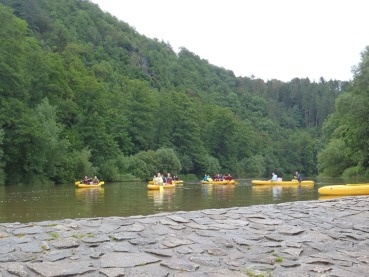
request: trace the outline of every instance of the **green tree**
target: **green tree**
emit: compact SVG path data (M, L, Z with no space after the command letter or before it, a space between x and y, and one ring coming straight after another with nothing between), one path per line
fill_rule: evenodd
M312 176L316 174L316 168L317 160L316 158L318 149L314 146L317 144L317 139L312 136L312 130L308 131L308 130L299 129L291 133L290 133L285 145L283 153L282 153L284 157L283 160L284 161L283 166L285 172L292 173L296 170L298 170L306 176Z
M157 98L154 90L149 88L144 82L137 80L126 80L125 97L123 100L125 104L123 113L127 118L130 123L128 127L128 133L132 140L134 147L133 152L135 153L141 150L151 150L154 144L155 132L158 123L155 120L156 114L159 109Z
M93 165L94 164L90 161L92 156L90 149L85 148L80 151L74 150L67 156L62 159L63 165L59 168L63 170L59 172L59 183L66 182L72 182L76 180L84 178L84 176L90 176L97 175L99 169ZM101 176L104 177L106 176Z
M205 166L204 170L205 174L209 174L210 175L218 173L221 171L221 167L217 158L207 155L205 158Z
M173 102L174 103L173 112L174 123L173 132L170 138L171 143L174 147L174 150L178 156L190 157L193 164L193 168L188 167L190 163L186 163L186 167L188 171L183 172L186 173L198 173L203 171L204 159L206 153L203 141L202 142L201 136L203 131L200 127L200 106L195 100L181 93L177 93Z
M36 40L28 35L27 24L12 14L10 9L0 4L0 25L2 26L0 29L0 91L2 98L2 106L3 108L8 97L13 97L22 101L28 101L30 97L29 88L32 71L28 69L28 65L27 60L39 51Z
M231 171L235 171L234 165L236 164L237 160L237 144L235 138L234 140L237 130L237 123L232 113L228 108L224 108L214 107L212 114L208 121L208 125L204 133L206 145L209 150L210 155L217 158L220 162L222 170Z
M160 167L160 171L165 174L166 173L177 172L181 172L181 164L179 159L175 153L172 149L166 149L162 148L157 150L155 154L157 163L157 167Z
M64 160L68 155L69 141L61 137L63 126L56 122L56 113L55 108L50 105L47 99L44 99L34 110L30 110L23 118L16 122L15 129L11 136L7 139L11 139L14 146L9 148L8 157L13 157L7 160L7 165L9 177L13 180L18 181L22 180L35 181L45 181L50 180L58 182L66 180L60 180L60 176L64 175L62 165ZM13 168L13 171L8 170Z
M240 176L251 177L264 177L266 174L266 163L265 158L260 155L256 155L248 158L244 158L244 159L240 161L239 166L238 173L236 173Z
M346 144L342 141L337 139L332 139L329 143L318 155L318 168L321 175L328 176L341 176L345 169L350 166L351 162L347 154L347 148Z

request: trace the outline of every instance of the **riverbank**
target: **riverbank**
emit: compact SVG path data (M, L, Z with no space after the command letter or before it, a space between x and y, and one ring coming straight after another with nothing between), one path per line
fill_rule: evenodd
M289 203L184 212L165 213L147 216L117 217L60 220L28 223L0 223L0 276L177 276L349 276L369 276L369 196L339 198L323 201L305 201Z

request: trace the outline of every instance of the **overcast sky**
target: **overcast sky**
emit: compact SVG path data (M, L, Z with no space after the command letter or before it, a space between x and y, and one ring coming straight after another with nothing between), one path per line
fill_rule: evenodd
M238 76L254 76L265 80L276 79L288 81L294 78L307 78L318 82L321 76L326 80L335 79L344 81L352 79L352 67L358 65L361 59L360 54L369 43L368 29L369 25L369 1L365 0L204 0L91 0L91 2L98 4L102 10L106 11L135 28L138 33L167 42L177 53L179 47L184 47L212 64L231 70Z

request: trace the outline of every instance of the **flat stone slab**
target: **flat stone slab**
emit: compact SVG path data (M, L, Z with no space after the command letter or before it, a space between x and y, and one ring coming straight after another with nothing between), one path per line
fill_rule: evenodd
M101 267L106 268L122 268L129 267L140 266L161 261L161 259L157 258L153 255L148 254L144 253L106 253L101 259Z
M334 199L242 207L198 211L166 213L144 216L73 219L27 223L0 223L0 276L43 276L47 277L66 276L106 276L110 277L127 276L202 276L206 277L233 276L369 276L369 196L359 196Z
M80 240L74 237L70 237L68 238L64 238L58 239L54 241L50 244L53 244L51 245L58 249L75 248L79 246L80 244Z
M27 267L31 269L38 274L37 276L53 277L60 276L75 276L93 272L95 270L92 266L90 262L87 261L83 262L68 262L62 261L64 262L53 263L49 262L35 263L27 263Z

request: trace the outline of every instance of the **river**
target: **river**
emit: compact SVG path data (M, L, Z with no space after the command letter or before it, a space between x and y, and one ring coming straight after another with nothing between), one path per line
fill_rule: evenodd
M135 182L107 183L102 188L77 188L74 184L54 185L24 185L0 186L0 222L29 222L55 220L71 218L146 215L164 212L197 210L215 208L224 208L277 203L323 199L317 191L320 186L345 183L339 179L310 179L315 181L315 185L305 186L253 186L250 179L241 179L237 185L202 185L198 183L185 183L174 188L161 191L151 191L146 188L147 183ZM346 182L357 183L357 180L346 180Z

